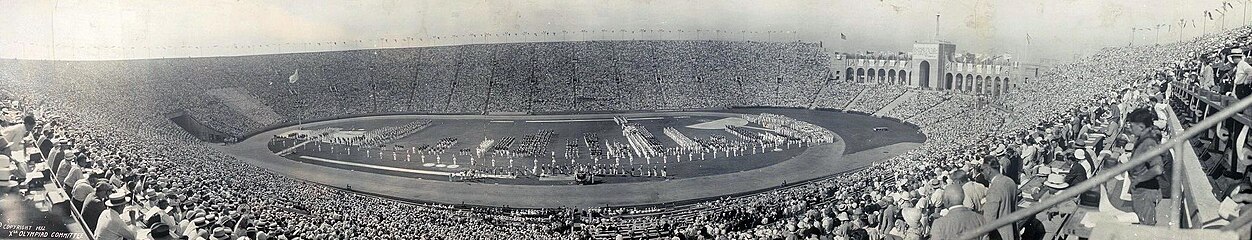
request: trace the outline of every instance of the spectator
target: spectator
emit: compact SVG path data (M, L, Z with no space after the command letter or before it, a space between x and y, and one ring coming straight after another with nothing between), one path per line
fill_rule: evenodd
M1011 179L1001 173L1003 169L999 161L993 160L989 160L984 163L983 168L984 174L990 178L990 184L987 189L986 198L983 211L983 215L985 222L989 223L994 221L1015 211L1020 193L1015 182ZM1015 240L1019 237L1017 234L1021 229L1017 222L1003 226L988 234L989 239L1011 239Z
M109 207L101 213L100 218L94 230L94 238L101 240L136 239L138 238L130 225L121 215L127 203L126 194L118 192L108 195L108 201L104 204Z
M1163 173L1161 156L1149 156L1147 162L1132 169L1130 175L1131 180L1134 185L1132 192L1132 207L1139 219L1139 223L1145 225L1156 225L1156 206L1162 197L1157 177ZM1149 150L1158 146L1159 137L1152 125L1156 117L1150 109L1140 108L1130 112L1127 117L1127 125L1129 133L1136 139L1135 146L1132 156L1142 156Z
M1252 65L1249 65L1248 61L1252 61L1241 55L1232 54L1232 61L1238 62L1236 64L1235 75L1232 82L1233 86L1233 94L1236 98L1241 99L1246 97L1250 94L1252 94Z
M978 212L982 211L985 198L988 190L986 186L970 180L971 178L964 170L953 171L953 172L951 177L955 185L961 186L963 193L964 205L968 207L973 211ZM980 171L980 169L974 169Z
M947 208L947 214L935 220L930 230L930 240L955 240L959 239L960 235L968 232L984 224L984 218L977 213L972 211L969 207L964 205L964 194L959 187L951 186L944 190L944 204ZM981 236L980 239L987 239L987 236Z

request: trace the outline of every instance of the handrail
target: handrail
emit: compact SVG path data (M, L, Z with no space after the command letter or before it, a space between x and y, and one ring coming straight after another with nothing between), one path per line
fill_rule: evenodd
M961 235L960 239L976 239L1003 226L1009 225L1048 209L1063 202L1068 201L1088 190L1103 184L1118 175L1147 162L1152 157L1158 156L1166 152L1173 146L1183 143L1192 137L1214 126L1228 118L1252 106L1252 96L1241 100L1205 119L1180 134L1171 137L1171 139L1143 153L1135 155L1131 160L1124 164L1120 164L1105 172L1094 176L1069 188L1068 191L1061 191L1056 195L1024 209L1020 209L1008 215L969 231Z
M1210 90L1197 88L1180 82L1174 82L1170 85L1180 85L1180 87L1174 88L1177 91L1188 94L1190 98L1211 108L1221 110L1227 108L1225 101L1232 100L1234 97L1219 94ZM1231 117L1241 123L1247 125L1252 125L1252 109L1250 109Z
M1189 217L1190 228L1205 228L1211 225L1226 222L1215 212L1220 204L1215 196L1207 194L1185 194L1182 204L1186 207L1184 214L1194 214ZM1199 193L1213 192L1213 186L1209 183L1206 174L1202 171L1203 167L1199 165L1198 159L1188 159L1194 156L1198 156L1191 147L1182 147L1180 151L1175 151L1175 156L1185 156L1184 161L1176 163L1175 167L1181 168L1184 173L1181 181L1199 181L1194 183L1185 182L1186 192ZM1215 109L1219 110L1226 107L1217 105L1194 92L1199 90L1196 86L1178 82L1174 82L1170 87L1170 93L1176 94L1190 105L1201 109L1192 108L1192 111ZM1181 124L1177 119L1171 119L1167 122L1173 131L1178 132L1182 129ZM1230 118L1243 122L1240 118L1245 118L1252 113L1252 108ZM1226 96L1222 96L1224 99L1222 104L1228 105L1233 103L1233 98ZM1168 109L1170 116L1178 116L1172 109ZM1211 92L1205 92L1205 94L1215 94Z
M1183 178L1183 161L1187 161L1186 156L1182 156L1184 146L1188 147L1186 141L1181 141L1172 146L1169 146L1173 152L1172 156L1175 158L1172 163L1174 167L1171 167L1171 179L1173 182L1171 185L1170 194L1173 204L1172 209L1169 209L1174 216L1174 220L1171 228L1176 230L1181 228L1186 214L1182 214L1181 211L1184 205L1183 192L1183 186L1187 179ZM1172 114L1169 116L1176 118L1177 114ZM1176 131L1178 129L1171 129Z

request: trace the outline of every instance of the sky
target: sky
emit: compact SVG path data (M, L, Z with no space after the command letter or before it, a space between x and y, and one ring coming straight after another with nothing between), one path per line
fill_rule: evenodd
M1029 0L1007 1L977 0L852 0L742 1L648 0L619 1L487 0L428 1L418 0L355 0L320 3L283 0L259 1L234 0L180 1L146 0L93 1L85 0L0 0L0 58L76 60L201 57L507 42L625 39L678 40L694 39L819 42L831 52L910 52L913 43L934 41L937 25L939 39L956 44L959 52L983 54L1008 54L1018 61L1033 62L1046 59L1066 60L1104 47L1173 42L1222 28L1222 14L1214 12L1215 20L1209 21L1203 12L1222 8L1223 0ZM1230 9L1226 11L1225 28L1233 28L1247 21L1242 0L1230 0ZM1180 20L1186 20L1186 27L1180 27Z

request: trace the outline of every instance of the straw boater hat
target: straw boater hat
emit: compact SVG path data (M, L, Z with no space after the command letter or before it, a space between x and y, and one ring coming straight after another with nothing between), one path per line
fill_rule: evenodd
M115 192L109 195L109 199L105 204L105 205L110 207L124 205L127 201L126 197L126 193L122 192Z
M1231 48L1228 53L1226 57L1227 60L1231 62L1237 62L1232 58L1237 57L1244 57L1244 53L1242 49L1240 48Z
M1048 175L1047 180L1044 184L1046 186L1057 189L1064 189L1069 187L1068 183L1064 181L1065 175L1057 173L1052 173Z
M1000 156L1005 154L1007 148L1006 145L1002 144L998 144L989 154L989 155L994 156Z
M1038 170L1038 172L1036 176L1043 177L1043 176L1047 176L1052 173L1052 168L1048 166L1044 165L1039 165L1037 172Z

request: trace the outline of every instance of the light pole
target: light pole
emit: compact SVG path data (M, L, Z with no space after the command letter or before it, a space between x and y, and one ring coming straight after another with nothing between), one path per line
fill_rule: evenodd
M1198 35L1202 36L1207 34L1207 22L1209 22L1202 19L1202 30L1200 34ZM1207 16L1211 21L1211 13L1207 11L1205 11L1205 16Z
M1133 42L1135 33L1138 29L1139 28L1133 28L1132 26L1132 34L1130 35L1129 46L1133 46Z
M1159 45L1159 31L1161 27L1161 25L1157 25L1155 29L1155 39L1154 41L1156 45Z

